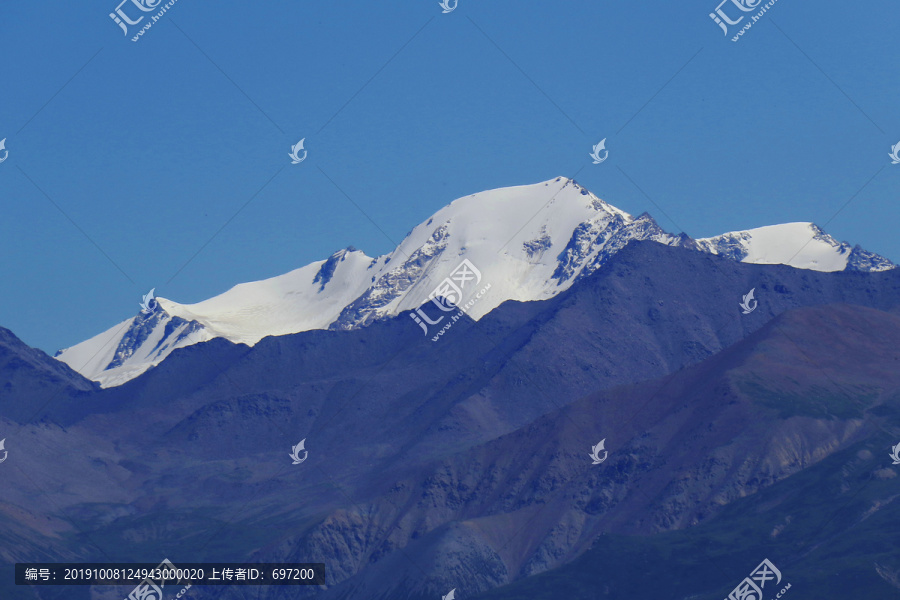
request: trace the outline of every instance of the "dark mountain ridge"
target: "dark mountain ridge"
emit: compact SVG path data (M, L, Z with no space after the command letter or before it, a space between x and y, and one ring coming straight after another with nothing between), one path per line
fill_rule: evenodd
M99 385L86 379L65 364L55 360L41 351L26 345L7 329L0 327L0 372L2 376L0 388L0 417L19 422L42 418L41 408L51 402L66 404L80 402L89 394L100 390Z
M0 518L16 518L27 528L6 546L30 557L45 552L99 560L98 546L117 560L193 562L216 559L321 560L329 564L329 597L411 596L457 587L468 595L561 566L586 551L599 534L653 535L700 524L743 495L756 493L825 458L870 431L856 422L876 408L867 397L894 384L888 362L842 364L843 353L865 335L879 342L867 351L890 358L894 324L887 312L900 304L900 273L819 272L739 263L686 249L641 242L629 244L598 271L549 301L503 304L476 323L464 317L435 343L406 314L353 331L315 331L264 339L251 349L219 339L177 350L165 362L120 387L86 392L84 400L50 403L44 424L28 423L9 437L10 460L3 466L9 487L0 497ZM853 304L807 324L811 332L828 331L829 341L809 340L784 319L786 311L838 303ZM586 453L605 437L611 459L594 468ZM310 459L292 467L287 452L304 438ZM754 287L759 307L745 316L737 304ZM738 460L738 448L767 469L756 476ZM306 590L263 590L263 599L320 593ZM742 366L777 350L779 359L743 373ZM790 458L778 461L758 450L763 439ZM854 402L842 402L832 388L837 384L853 391ZM814 355L825 367L802 368L802 360ZM768 388L769 371L779 374L777 393ZM827 327L829 318L847 321L834 333ZM397 577L406 584L388 590L383 581ZM0 369L0 385L19 374ZM783 424L791 419L806 419L799 429ZM821 402L808 401L822 390L831 390ZM425 563L413 569L406 553ZM785 442L798 436L803 450ZM29 525L48 518L53 527ZM790 390L790 403L777 400Z
M423 598L455 586L467 596L497 584L478 587L478 577L458 579L451 559L441 567L437 586L422 578L415 558L423 554L451 556L511 581L537 574L573 559L603 536L635 536L636 544L649 535L694 527L714 518L733 503L797 475L833 455L853 446L882 444L881 467L869 473L873 478L892 479L885 429L900 436L900 318L880 311L845 304L789 311L739 343L708 360L663 379L610 390L583 398L513 433L451 457L400 482L370 505L362 503L364 514L403 516L399 523L386 518L383 535L397 543L398 529L409 539L411 561L400 558L373 565L325 595L337 598L351 588L379 596ZM794 531L771 505L767 522L755 525L754 535ZM586 450L604 435L611 458L601 466L591 466ZM883 486L873 506L894 506L900 491ZM510 598L527 596L528 586L510 586ZM880 586L877 574L871 570L867 583ZM659 565L658 574L671 574L671 565ZM365 535L378 540L368 522ZM878 330L879 336L857 335ZM546 597L559 597L546 588ZM572 578L573 569L560 571Z

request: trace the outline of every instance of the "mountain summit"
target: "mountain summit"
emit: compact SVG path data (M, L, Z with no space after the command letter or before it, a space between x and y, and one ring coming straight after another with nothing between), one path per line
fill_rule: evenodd
M683 246L749 263L780 264L820 271L882 271L896 266L881 256L838 242L812 223L793 223L729 233L698 240L665 232L648 213L635 217L607 203L568 178L560 177L540 183L485 191L457 199L414 228L391 254L373 258L351 247L278 277L239 285L208 300L188 305L161 298L152 314L141 313L84 342L57 353L57 358L88 378L108 387L122 384L164 360L174 349L219 337L252 346L266 336L290 334L313 329L354 329L420 306L429 299L429 294L466 259L479 271L478 287L491 286L466 313L477 320L507 300L528 301L549 299L600 268L631 240L648 240L671 246Z

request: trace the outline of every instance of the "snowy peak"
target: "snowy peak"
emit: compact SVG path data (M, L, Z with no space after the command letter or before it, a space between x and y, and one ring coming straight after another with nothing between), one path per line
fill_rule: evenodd
M283 335L311 329L322 329L335 319L345 305L361 294L367 286L367 274L377 267L379 259L374 259L357 250L350 248L337 252L325 260L316 262L283 275L260 281L237 285L219 296L194 304L184 305L169 301L160 301L167 314L189 321L196 321L214 337L224 337L236 343L254 344L267 335Z
M888 259L877 254L863 249L857 243L850 252L845 270L851 271L870 272L884 271L893 269L898 266Z
M347 255L357 251L351 246L346 249L336 252L323 263L314 277L313 283L320 283L318 291L320 293L325 291L326 286L332 279L338 266L347 258Z
M442 286L446 286L465 259L475 270L478 288L484 291L466 313L477 320L507 300L529 301L549 299L599 269L631 240L649 240L668 245L690 247L739 261L764 264L788 264L795 267L823 271L853 270L874 271L895 268L888 259L835 240L811 223L792 223L729 233L699 240L666 232L646 213L635 217L596 197L573 180L562 177L540 183L485 191L457 199L414 228L391 253L374 259L351 247L283 275L236 286L217 296L191 305L158 298L158 310L149 315L140 314L91 339L58 353L58 358L83 375L106 386L119 385L165 359L174 349L218 337L252 346L265 336L290 334L313 329L349 330L420 307Z
M324 328L338 316L342 308L366 289L368 271L375 268L378 262L352 247L335 253L329 258L276 277L256 282L240 284L217 296L195 304L182 304L157 296L158 308L148 315L141 313L82 343L57 353L57 357L75 370L107 387L122 384L162 361L175 349L219 337L225 338L235 343L255 344L264 337Z
M839 242L812 223L797 222L763 227L742 231L732 232L709 238L696 239L696 243L701 250L720 255L742 262L758 264L784 264L798 268L829 272L845 270L883 271L896 267L891 261L857 247L853 248L846 242Z
M104 387L119 385L139 375L168 356L174 349L214 338L199 323L169 314L164 307L178 304L157 297L158 306L151 314L139 314L84 342L58 352L56 357L86 377L98 382Z
M572 180L561 177L543 183L485 191L458 199L412 230L393 253L371 287L345 309L330 328L351 329L400 312L417 308L428 299L435 286L447 278L463 259L469 260L491 286L490 292L467 312L476 320L506 300L530 301L549 298L568 288L577 279L594 271L631 239L649 239L673 245L681 238L664 233L648 215L637 218L601 200Z

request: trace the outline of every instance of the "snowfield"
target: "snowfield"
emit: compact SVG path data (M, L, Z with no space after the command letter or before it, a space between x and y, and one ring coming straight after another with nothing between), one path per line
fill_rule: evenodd
M149 315L139 314L90 339L57 353L56 357L86 377L106 387L120 385L164 360L174 349L220 337L251 346L266 336L290 334L315 329L353 329L418 307L429 299L429 294L466 258L480 271L479 289L489 282L491 290L474 305L468 315L477 320L507 300L527 301L549 299L598 269L631 240L649 240L673 246L687 246L747 263L780 264L820 271L860 270L877 271L895 267L889 260L833 239L812 223L788 223L695 240L663 231L647 213L636 218L594 196L574 181L561 177L537 184L489 190L455 200L415 227L392 253L374 259L350 247L322 260L270 279L240 284L217 296L195 304L182 304L159 297L157 309ZM464 294L473 292L476 284L464 289Z

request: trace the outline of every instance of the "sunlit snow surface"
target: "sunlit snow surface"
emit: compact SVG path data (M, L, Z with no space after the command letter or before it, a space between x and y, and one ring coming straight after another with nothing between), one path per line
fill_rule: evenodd
M745 254L739 259L744 263L765 264L785 264L799 268L828 272L844 270L847 265L851 249L849 245L838 242L811 223L788 223L729 233L713 237L695 240L703 249L716 254L727 254L739 249Z
M189 306L159 297L157 311L150 315L139 314L88 340L58 353L58 358L82 374L106 387L122 384L162 361L176 348L220 337L251 346L266 336L290 334L313 329L350 329L421 306L435 287L466 258L481 272L480 282L470 282L464 293L471 294L490 284L490 289L467 313L477 320L506 300L530 301L551 298L601 266L632 239L650 240L669 245L691 244L690 238L664 232L649 215L634 217L603 201L572 181L562 177L537 184L491 190L459 198L413 229L392 253L375 259L351 248L278 277L238 285L213 298ZM821 271L838 271L847 268L852 248L831 238L811 223L788 223L695 240L700 249L746 263L781 264ZM888 261L859 249L864 271L893 267Z

